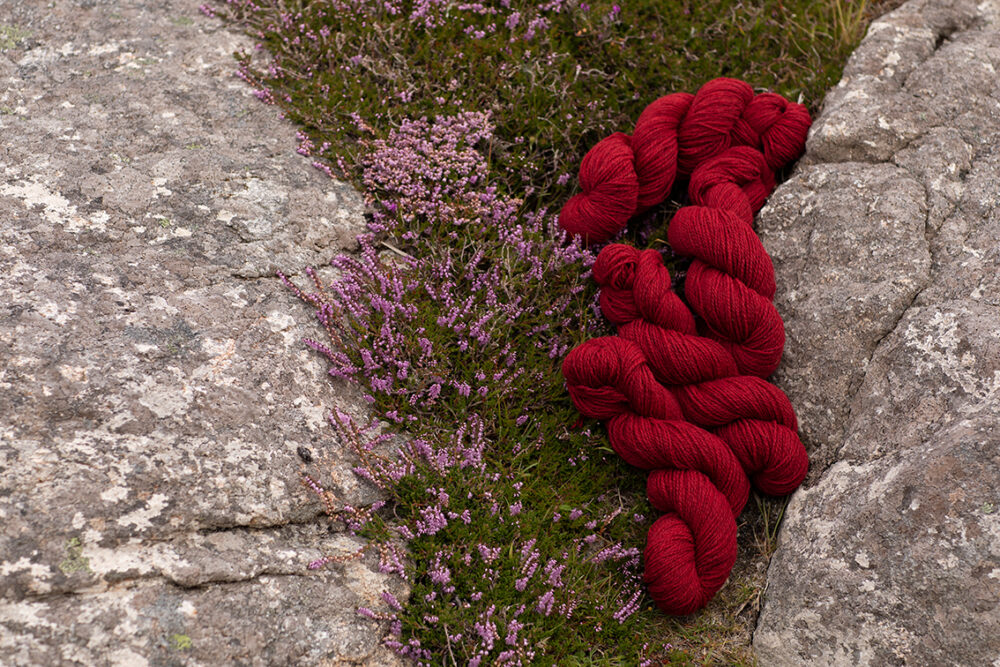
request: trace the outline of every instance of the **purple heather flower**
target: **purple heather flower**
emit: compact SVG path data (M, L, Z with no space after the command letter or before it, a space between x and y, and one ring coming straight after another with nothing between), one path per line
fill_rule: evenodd
M551 613L555 598L554 597L554 591L550 589L538 599L537 611L547 617Z
M381 595L382 599L393 609L398 611L402 610L402 606L396 597L391 593L385 590Z

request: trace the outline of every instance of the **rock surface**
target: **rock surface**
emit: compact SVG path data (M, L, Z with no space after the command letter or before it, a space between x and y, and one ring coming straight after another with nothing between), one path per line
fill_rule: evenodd
M0 44L0 526L0 665L325 664L393 662L378 642L385 629L355 613L358 605L384 609L378 594L394 584L374 569L370 557L311 573L304 565L321 555L353 554L359 542L331 530L299 486L299 446L328 451L340 462L329 483L341 499L357 504L373 499L349 471L349 458L324 419L331 408L362 414L360 397L326 379L324 365L299 342L303 335L318 336L303 305L272 277L275 267L294 273L309 265L322 266L338 249L350 247L363 221L360 197L293 154L294 131L234 76L233 51L253 44L199 14L195 2L169 1L116 3L17 1L3 3L4 41Z
M806 155L793 178L781 186L761 215L760 233L775 261L780 308L789 333L785 359L776 379L796 405L812 463L809 479L787 508L754 641L761 665L1000 665L1000 209L1000 4L914 0L873 23L812 130Z

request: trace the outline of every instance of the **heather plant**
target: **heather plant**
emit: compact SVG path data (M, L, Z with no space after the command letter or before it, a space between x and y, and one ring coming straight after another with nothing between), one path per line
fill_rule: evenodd
M334 258L338 276L328 287L316 279L308 292L287 284L313 306L331 342L306 341L329 360L331 375L361 382L378 418L409 434L396 452L384 453L392 432L339 415L332 420L343 441L352 443L361 462L354 472L379 487L394 504L394 521L388 522L371 509L337 508L316 478L307 483L350 528L378 544L382 568L411 580L412 594L407 606L392 598L392 648L419 661L436 664L446 655L474 664L529 664L624 645L624 654L637 659L644 646L631 646L641 605L639 529L647 526L639 477L621 488L620 469L604 440L585 428L570 429L577 417L563 394L559 365L567 350L598 324L585 290L585 273L594 256L566 238L546 210L530 211L489 184L486 159L475 146L490 142L494 129L487 113L469 112L435 119L405 121L385 139L362 139L361 179L372 208L367 233L359 237L360 253ZM396 545L404 541L412 568Z
M334 257L330 282L309 269L305 280L281 279L314 310L326 336L305 342L328 360L332 376L360 384L375 419L361 425L342 413L330 418L337 435L356 450L358 475L381 490L384 501L369 507L344 507L316 473L304 479L328 512L378 552L382 569L408 580L409 600L385 596L389 612L363 608L358 613L389 622L388 646L424 664L752 664L749 645L781 503L759 497L741 517L739 565L708 609L689 619L666 619L643 597L640 547L655 515L644 499L644 477L620 462L599 426L580 420L566 394L559 368L565 353L584 339L606 332L588 276L594 253L565 238L555 221L555 209L576 187L573 174L585 149L610 132L629 128L645 104L668 91L691 90L719 75L739 76L815 106L864 27L863 3L825 2L587 2L568 0L460 3L443 0L228 1L201 8L239 22L259 41L256 52L238 54L240 76L254 87L256 96L301 124L298 150L320 170L352 181L364 195L369 215L357 252ZM677 205L668 203L630 234L630 242L664 249L662 228Z
M382 133L406 120L472 111L490 112L497 130L487 151L492 180L500 187L543 205L563 201L575 184L574 174L582 154L601 137L630 126L648 102L671 91L693 91L712 77L733 76L817 107L825 90L838 78L843 61L861 36L870 13L895 2L870 3L860 0L675 1L570 0L470 2L447 0L327 0L323 2L293 2L289 0L230 0L218 3L230 17L241 22L276 58L255 66L251 53L240 55L240 73L266 102L280 104L288 117L302 124L311 156L344 168L342 175L357 176L358 141L368 127Z

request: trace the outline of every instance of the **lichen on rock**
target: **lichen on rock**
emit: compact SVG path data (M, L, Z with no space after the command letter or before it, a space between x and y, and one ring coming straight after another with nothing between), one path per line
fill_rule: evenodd
M1000 4L914 0L875 22L846 68L842 82L829 94L796 174L780 188L761 215L760 233L777 266L779 309L785 317L789 340L777 380L799 409L804 439L815 459L809 482L791 501L769 571L767 594L753 642L757 655L765 665L995 664L1000 655L1000 518L996 511L1000 474L1000 232L995 185L1000 179L1000 85L995 68L1000 66Z
M365 408L357 390L329 382L322 363L299 341L312 331L292 315L306 312L273 274L323 264L339 250L349 249L364 224L360 196L293 154L295 129L258 101L234 75L232 53L248 40L200 17L192 3L15 2L5 2L0 58L0 282L0 651L2 665L77 664L223 664L358 663L392 659L379 644L385 627L356 613L357 606L380 609L382 589L399 587L366 556L314 573L305 566L315 558L357 553L361 541L333 531L299 484L299 447L330 451L339 463L329 487L346 503L372 502L372 492L353 479L349 454L325 420L331 408L361 415Z

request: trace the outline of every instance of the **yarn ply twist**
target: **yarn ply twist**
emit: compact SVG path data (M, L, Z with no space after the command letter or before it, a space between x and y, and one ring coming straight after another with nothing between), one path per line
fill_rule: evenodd
M809 462L797 435L795 414L785 394L762 379L775 370L784 342L783 325L771 301L775 292L773 265L752 229L753 217L775 186L768 158L750 147L724 148L694 167L688 191L693 205L680 209L671 221L668 238L676 253L694 257L684 289L694 315L671 289L670 276L658 253L615 244L602 249L592 272L601 288L602 312L618 326L618 336L591 340L572 351L564 361L563 371L571 397L582 414L606 421L612 447L630 464L652 471L646 484L651 504L664 513L651 527L645 552L647 584L656 603L667 613L689 614L707 603L728 577L736 557L735 518L746 503L750 478L764 493L787 494L800 484ZM795 157L802 149L802 142L771 154Z
M582 192L569 200L560 213L560 223L569 233L582 235L588 243L606 242L625 226L630 218L664 201L671 190L678 175L690 175L698 164L733 146L748 146L761 150L769 167L776 170L792 162L801 152L811 120L806 108L773 93L755 94L746 82L725 78L719 78L706 83L696 94L674 93L660 98L645 108L636 123L633 135L616 133L596 144L583 159L579 175Z

